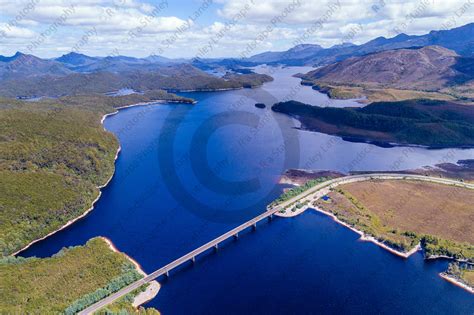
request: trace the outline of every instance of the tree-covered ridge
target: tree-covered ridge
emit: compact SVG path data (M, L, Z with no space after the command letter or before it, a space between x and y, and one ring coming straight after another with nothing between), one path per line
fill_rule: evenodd
M116 107L155 100L164 99L188 102L193 101L162 91L153 91L143 95L138 94L118 97L95 95L47 99L35 103L0 98L0 255L9 255L19 250L35 239L41 238L81 215L89 208L100 192L97 186L102 185L110 178L114 170L114 158L118 148L118 142L114 135L104 130L100 122L101 118L104 114L116 111Z
M128 88L145 92L156 90L180 91L187 90L207 90L234 89L259 86L272 80L270 76L256 73L242 74L233 74L226 77L216 77L190 65L183 64L164 67L147 71L137 69L119 72L97 71L89 73L72 73L62 76L57 76L48 74L10 79L1 81L0 90L0 95L7 97L32 97L45 96L56 97L68 95L78 95L96 93L105 93L124 88Z
M91 302L94 296L105 290L109 293L119 289L132 281L142 277L137 271L134 266L124 254L115 252L111 249L105 240L101 238L94 238L82 246L66 248L50 258L38 258L6 257L0 260L0 314L51 314L68 313L68 310L77 310L82 309L85 301Z
M376 102L362 108L335 108L314 106L292 101L274 104L272 110L294 116L302 122L303 127L312 130L340 136L360 141L371 141L375 142L426 145L432 147L469 147L474 146L474 112L471 106L444 101L426 100L411 100L396 102Z

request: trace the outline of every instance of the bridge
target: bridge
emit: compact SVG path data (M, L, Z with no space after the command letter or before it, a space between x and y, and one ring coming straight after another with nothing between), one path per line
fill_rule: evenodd
M255 230L259 222L265 219L272 219L274 214L304 198L305 199L311 198L316 199L319 197L316 193L325 188L333 188L339 185L354 182L374 179L411 180L418 180L466 188L470 189L474 189L474 184L465 183L460 181L442 178L424 176L420 175L385 173L375 173L373 174L365 174L346 176L329 180L316 185L296 196L286 201L279 204L273 208L268 208L267 211L203 245L175 260L135 282L108 296L102 300L94 304L78 313L82 315L91 314L147 283L152 281L163 275L169 276L170 271L187 262L195 262L196 257L212 248L216 250L221 243L231 238L239 238L239 233L251 227Z

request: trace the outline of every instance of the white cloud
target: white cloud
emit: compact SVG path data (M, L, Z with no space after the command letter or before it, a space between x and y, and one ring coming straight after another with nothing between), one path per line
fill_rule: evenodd
M3 16L0 20L0 30L10 27L1 40L1 53L12 52L23 49L68 10L72 11L63 22L62 26L39 45L33 53L45 56L52 56L66 52L80 41L87 32L94 28L96 34L87 39L87 43L81 47L82 52L98 55L104 55L117 48L121 54L144 56L162 50L163 54L172 57L192 57L197 54L199 49L214 40L213 49L205 56L209 57L226 56L237 56L250 44L257 42L251 53L258 53L269 49L276 50L288 49L300 40L306 43L316 43L327 47L349 41L360 44L379 36L392 37L399 31L411 34L423 34L432 30L456 27L474 21L474 0L360 0L214 0L214 5L210 6L208 14L201 16L198 21L185 20L179 12L172 11L165 0L156 0L151 4L136 0L0 0L0 10ZM242 15L232 27L226 29L226 22L240 14ZM188 0L196 10L203 0Z
M12 38L13 39L26 39L31 38L35 36L35 32L32 31L26 28L18 27L10 25L6 23L0 23L0 43L4 41L6 39Z

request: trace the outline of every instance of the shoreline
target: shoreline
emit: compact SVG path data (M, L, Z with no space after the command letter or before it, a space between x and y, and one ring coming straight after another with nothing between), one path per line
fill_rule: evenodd
M32 241L22 248L15 252L8 256L17 256L22 252L26 250L36 243L42 241L60 231L68 227L77 221L87 216L94 208L96 203L100 198L102 194L101 189L106 187L110 182L115 174L115 164L117 160L122 149L120 143L119 143L114 159L114 168L112 174L104 184L96 186L99 190L98 196L93 200L90 207L80 215L77 217L68 221L63 225L57 229L40 238L36 239ZM153 103L158 103L163 104L168 102L165 100L157 100L159 101L144 102L117 107L115 112L108 113L103 115L100 121L104 131L108 132L103 124L106 118L114 115L118 114L121 109L129 108L132 107L149 105Z
M105 187L109 184L113 177L115 173L115 166L114 171L108 179L103 185L97 186L95 187L99 189L98 195L92 202L90 207L84 212L79 216L66 222L66 223L57 229L40 238L34 240L27 244L26 246L12 254L9 256L16 256L30 247L36 243L41 241L68 227L89 214L94 208L96 203L100 198L102 194L101 189ZM116 152L114 160L114 164L118 157L121 150L120 144Z
M296 115L288 114L284 112L274 111L288 116L294 119L301 124L299 127L294 127L297 131L313 132L335 137L347 142L354 143L370 144L382 148L419 148L429 150L436 150L451 149L466 150L473 149L474 145L452 145L438 146L418 144L404 143L400 143L381 140L372 140L368 138L364 138L351 136L346 136L335 133L330 133L317 129L308 127L298 120L298 116Z
M420 244L418 244L413 248L407 252L402 252L391 247L378 240L372 236L368 235L352 226L344 222L339 219L332 213L322 210L317 207L313 207L314 210L330 217L336 222L341 225L347 228L360 235L359 241L363 241L370 242L384 249L393 254L406 259L415 253L422 249Z
M141 305L147 302L156 297L162 287L158 281L154 280L154 281L149 282L147 288L143 291L138 293L134 298L132 305L134 308L138 308ZM108 245L112 251L122 254L134 265L137 271L145 278L148 274L144 272L140 264L134 259L130 256L125 253L125 252L118 250L114 243L108 238L103 236L100 236Z
M108 245L111 249L113 251L117 253L120 253L126 256L127 259L134 265L138 272L144 276L144 277L148 275L143 271L143 270L140 264L135 260L124 252L118 250L114 243L108 238L103 236L100 236Z
M444 272L440 273L439 272L439 276L445 280L471 293L472 294L474 294L474 288L455 278L449 275Z
M244 89L244 87L238 87L234 88L229 88L211 89L181 89L183 90L176 89L172 89L166 90L166 92L171 93L178 93L197 92L217 92L228 91Z
M380 241L373 236L367 234L359 230L355 227L341 220L333 213L323 210L316 206L311 206L307 205L295 211L296 212L275 213L275 215L282 217L293 217L298 215L310 208L316 211L332 218L337 223L347 228L360 235L359 241L366 241L374 244L395 255L406 259L418 251L423 251L423 248L420 243L408 251L403 252L386 244L382 241ZM446 280L467 290L472 293L474 289L468 285L452 277L450 277L444 273L438 274ZM428 255L430 256L424 255L424 260L445 259L462 262L467 262L467 260L461 259L456 259L452 257L444 255ZM334 186L330 184L330 186L322 188L313 195L313 200L321 198L325 194L329 193L330 188ZM431 182L439 183L435 180L427 180ZM466 188L474 189L471 187L462 186ZM302 201L308 197L304 197Z

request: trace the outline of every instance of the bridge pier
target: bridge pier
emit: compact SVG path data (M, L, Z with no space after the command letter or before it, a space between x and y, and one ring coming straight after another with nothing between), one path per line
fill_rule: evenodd
M192 258L192 263L194 264L196 260L194 255Z
M253 223L253 230L256 230L257 226L256 223L257 222Z
M215 251L218 251L218 244L216 244L214 245Z
M166 270L166 277L169 278L169 272L170 271Z
M268 218L270 222L273 218L273 214L272 214L268 217Z
M234 239L238 239L239 238L239 234L237 233L235 234L234 235Z

